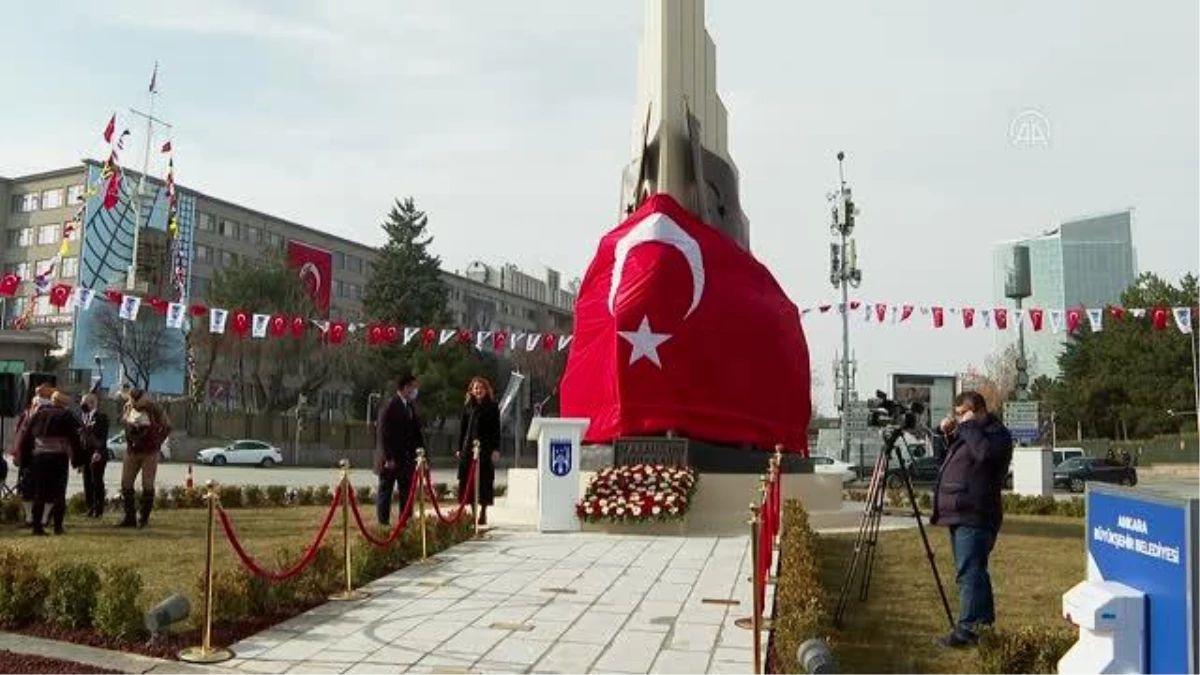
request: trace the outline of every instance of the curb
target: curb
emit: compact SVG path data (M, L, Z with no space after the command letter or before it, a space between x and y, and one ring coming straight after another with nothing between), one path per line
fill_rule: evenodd
M0 648L14 653L64 660L99 668L134 674L153 673L213 674L222 673L232 673L236 671L207 666L203 666L133 654L6 632L0 632Z

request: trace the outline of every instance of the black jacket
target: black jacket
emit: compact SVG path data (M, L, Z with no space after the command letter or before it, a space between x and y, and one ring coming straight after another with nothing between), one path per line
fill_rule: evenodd
M457 448L465 453L471 453L475 439L479 441L481 453L489 453L500 449L501 426L499 408L497 403L490 397L481 402L470 401L465 406L461 418L459 439Z
M90 424L85 420L82 430L82 437L85 453L89 455L97 453L101 455L101 462L105 462L109 459L108 455L107 442L110 431L109 418L104 412L97 410L92 415Z
M393 461L398 465L408 467L415 466L416 450L425 446L424 438L418 413L414 403L406 403L398 396L394 396L387 404L381 408L377 422L375 457L375 473L380 474L387 459Z
M999 530L1003 517L1002 500L1001 495L1013 454L1013 441L1009 431L998 419L990 415L982 420L970 420L960 425L951 437L946 457L939 471L933 498L931 523L942 525L966 525Z
M44 452L50 454L59 454L68 458L72 466L79 466L85 463L83 447L80 438L80 423L73 413L65 408L57 405L47 405L42 407L20 428L14 444L24 463L25 459Z

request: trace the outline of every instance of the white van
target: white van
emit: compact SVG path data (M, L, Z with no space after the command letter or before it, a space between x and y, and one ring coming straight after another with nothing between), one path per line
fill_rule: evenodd
M1053 457L1052 462L1055 467L1070 459L1085 456L1084 449L1077 447L1057 447L1052 450Z

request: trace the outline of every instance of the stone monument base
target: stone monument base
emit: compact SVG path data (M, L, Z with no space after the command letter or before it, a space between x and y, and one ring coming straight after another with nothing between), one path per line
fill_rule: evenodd
M582 523L582 531L659 536L730 536L748 533L749 504L758 501L758 475L746 473L702 473L692 506L683 521L617 524L613 523ZM856 521L859 514L844 513L842 509L842 487L839 475L806 473L792 474L784 472L782 482L784 499L799 499L810 514L814 527L820 527L827 515L838 522L838 526L847 526ZM514 512L536 514L538 505L537 469L508 469L504 508ZM580 495L585 494L587 485L596 471L580 471Z

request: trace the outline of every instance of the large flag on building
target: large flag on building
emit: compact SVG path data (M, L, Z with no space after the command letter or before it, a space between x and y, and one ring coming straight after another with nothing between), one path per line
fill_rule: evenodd
M315 307L320 316L327 317L329 312L332 283L332 254L328 251L292 239L288 244L288 265L297 270L306 290L313 301Z
M807 447L806 435L810 414L810 376L808 352L797 310L767 269L726 235L700 221L667 195L654 195L622 225L605 235L583 281L576 306L575 334L561 386L562 416L590 418L586 441L604 443L619 437L672 431L698 440L772 448L777 442L796 450Z

